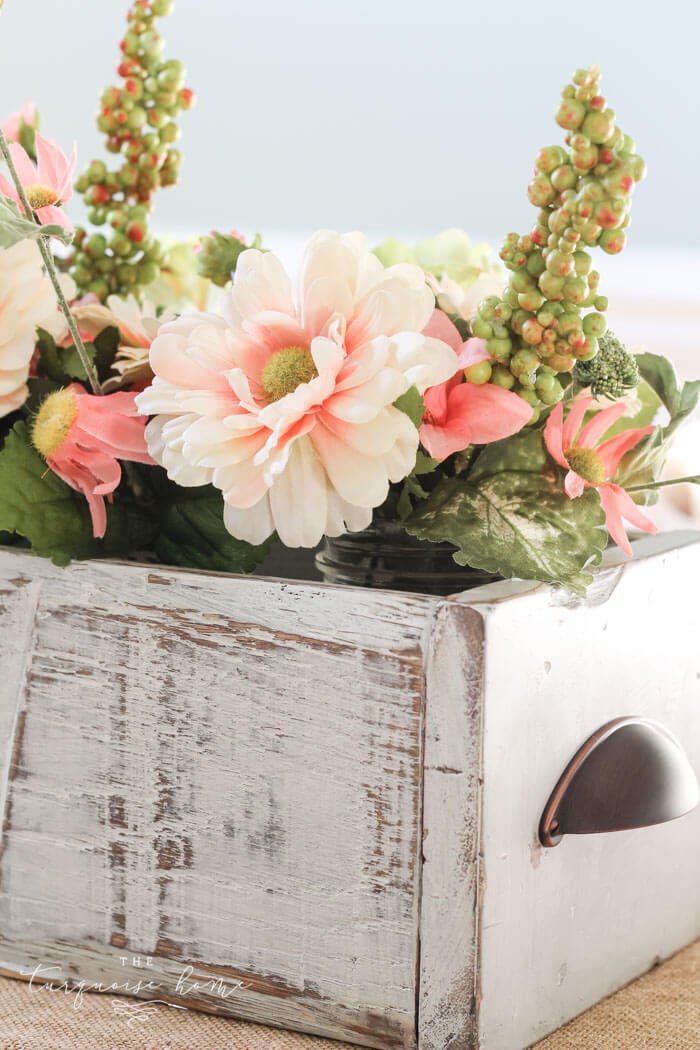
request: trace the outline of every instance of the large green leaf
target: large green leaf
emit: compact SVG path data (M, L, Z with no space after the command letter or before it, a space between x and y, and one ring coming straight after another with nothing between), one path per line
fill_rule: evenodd
M262 561L270 549L271 541L259 546L254 546L230 536L223 523L223 500L220 492L211 486L184 489L169 482L162 484L156 506L160 530L154 545L154 551L159 560L167 564L217 571L240 573L251 573Z
M469 482L459 478L447 479L440 483L430 497L405 523L406 531L420 539L453 543L459 549L455 557L456 562L512 578L533 579L562 585L581 595L593 578L588 570L599 563L608 537L601 528L604 518L597 493L591 489L572 501L564 493L559 480L541 473L504 471Z
M60 225L48 225L40 226L33 221L25 218L14 201L0 193L0 248L9 248L21 241L29 239L36 240L43 236L50 236L59 239L65 244L71 244L72 234Z
M541 429L526 428L512 436L486 445L479 453L468 473L470 483L488 476L506 471L544 472L547 462L547 456L543 440L543 433Z
M18 534L26 539L37 554L51 558L57 565L65 565L72 559L120 556L148 548L155 531L152 516L131 502L116 502L108 508L107 534L104 540L94 540L89 510L84 497L68 486L49 469L43 459L30 443L27 424L20 420L8 435L0 455L0 531Z

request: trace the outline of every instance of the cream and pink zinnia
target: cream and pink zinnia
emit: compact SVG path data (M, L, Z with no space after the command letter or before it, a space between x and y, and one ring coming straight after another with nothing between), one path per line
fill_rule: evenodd
M72 224L60 206L71 200L73 193L72 182L76 164L76 146L68 158L60 147L37 133L36 138L37 164L34 164L22 146L17 143L10 144L9 148L13 162L31 208L43 225L59 225L72 230ZM18 191L4 176L0 175L0 192L19 203Z
M389 484L404 479L414 467L419 440L416 426L393 403L413 385L421 392L450 378L457 366L455 351L443 341L422 333L435 306L421 268L407 263L385 268L358 234L319 233L310 241L303 256L296 297L282 264L274 254L250 249L241 254L224 316L188 314L161 328L151 348L152 385L136 398L141 412L155 417L145 430L150 452L177 484L194 486L211 483L223 492L225 525L233 536L259 544L275 531L286 546L314 546L323 536L364 529L388 494Z
M605 515L606 527L614 542L628 555L633 554L622 519L649 533L656 533L657 527L640 509L625 490L613 481L622 457L655 429L652 425L646 427L625 430L600 444L600 439L625 412L626 404L620 402L598 412L582 427L583 420L593 401L592 396L584 395L574 399L565 419L561 401L552 411L545 427L544 436L547 449L558 464L568 471L565 480L565 493L572 499L579 497L587 487L597 489Z

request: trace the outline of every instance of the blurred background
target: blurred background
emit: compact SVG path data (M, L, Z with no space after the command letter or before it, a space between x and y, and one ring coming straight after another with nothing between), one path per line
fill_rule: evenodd
M182 117L184 161L180 186L158 195L156 225L162 231L197 233L234 227L249 234L260 231L266 244L292 260L305 237L316 228L363 229L374 242L387 236L422 237L456 225L497 247L508 230L528 231L535 215L525 193L537 149L563 138L552 118L562 87L577 66L601 64L604 93L649 165L648 179L637 188L628 248L620 258L600 257L601 290L610 296L610 324L627 343L670 355L685 376L700 375L700 214L695 195L700 169L700 106L696 68L700 7L694 0L668 0L662 5L598 0L547 7L509 0L493 3L458 0L256 0L179 0L174 14L162 24L167 40L166 56L184 59L200 103ZM0 117L32 98L42 110L44 133L66 145L77 139L82 165L103 153L94 120L99 92L114 79L128 0L5 0L0 22Z

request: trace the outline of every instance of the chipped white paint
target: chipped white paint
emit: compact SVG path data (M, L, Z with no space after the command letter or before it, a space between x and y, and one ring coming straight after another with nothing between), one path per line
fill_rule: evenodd
M636 560L601 573L587 601L572 600L540 587L518 598L476 605L485 618L483 805L482 846L485 886L481 919L479 1045L485 1050L521 1050L688 943L700 936L700 810L661 826L620 833L566 837L556 849L542 849L537 842L537 823L551 790L571 756L594 730L614 717L630 714L652 717L669 727L682 743L696 771L700 774L700 614L696 589L700 574L700 544L663 551L683 539L668 536L640 542ZM644 551L662 551L645 560Z
M541 851L534 838L541 809L564 764L589 732L611 716L652 714L678 733L699 767L697 613L683 604L688 578L700 570L700 544L605 571L587 602L571 602L546 587L502 583L450 599L104 563L79 564L62 571L19 551L0 550L0 800L4 800L0 858L0 969L15 974L49 962L60 974L108 984L125 980L121 957L150 954L159 995L211 1010L382 1048L518 1050L700 933L700 816L630 834L566 839L555 851ZM201 987L184 994L177 982L187 964ZM221 976L226 994L206 986Z

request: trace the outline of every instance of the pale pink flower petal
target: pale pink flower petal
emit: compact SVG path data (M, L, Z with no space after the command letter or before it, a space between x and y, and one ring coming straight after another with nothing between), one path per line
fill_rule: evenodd
M564 455L563 446L563 405L561 400L552 410L547 420L544 432L544 439L546 447L550 454L561 467L568 468L568 464Z
M22 146L17 143L12 143L9 147L11 157L19 178L25 188L38 182L38 174L34 165L27 153ZM16 190L12 192L16 195Z
M373 508L385 499L389 484L406 476L415 464L419 433L406 414L393 407L393 402L413 384L421 391L446 380L456 370L456 353L443 342L421 334L435 303L419 267L395 267L385 270L359 235L344 236L323 232L312 239L304 255L297 301L282 266L272 254L249 250L241 254L224 320L185 315L161 329L150 350L155 380L136 400L142 413L159 413L147 429L150 450L172 478L186 484L209 480L224 494L226 527L240 538L259 543L275 529L287 545L315 545L322 536L367 526Z
M438 309L434 309L428 322L423 330L424 334L440 339L452 348L457 355L461 352L464 342L457 328L444 311Z
M652 433L655 429L654 425L625 431L598 446L597 451L603 462L607 478L613 478L623 456L641 441L645 437Z
M562 437L562 443L564 451L573 446L578 432L585 415L592 403L592 397L588 396L578 396L572 403L563 426Z
M606 432L620 417L624 415L627 407L624 402L620 401L596 413L581 431L576 442L577 447L586 448L593 448L600 439Z
M472 337L465 342L458 356L458 364L459 368L464 370L472 366L491 359L490 355L486 349L486 341L480 338Z
M654 535L658 530L657 526L648 518L625 490L616 484L604 486L614 494L618 508L623 517L633 525L641 530Z
M565 478L564 488L567 495L570 499L575 499L581 496L585 488L585 480L577 474L574 470L570 469Z
M43 225L57 225L69 230L73 230L73 224L63 210L52 205L37 209L36 213L42 224Z

